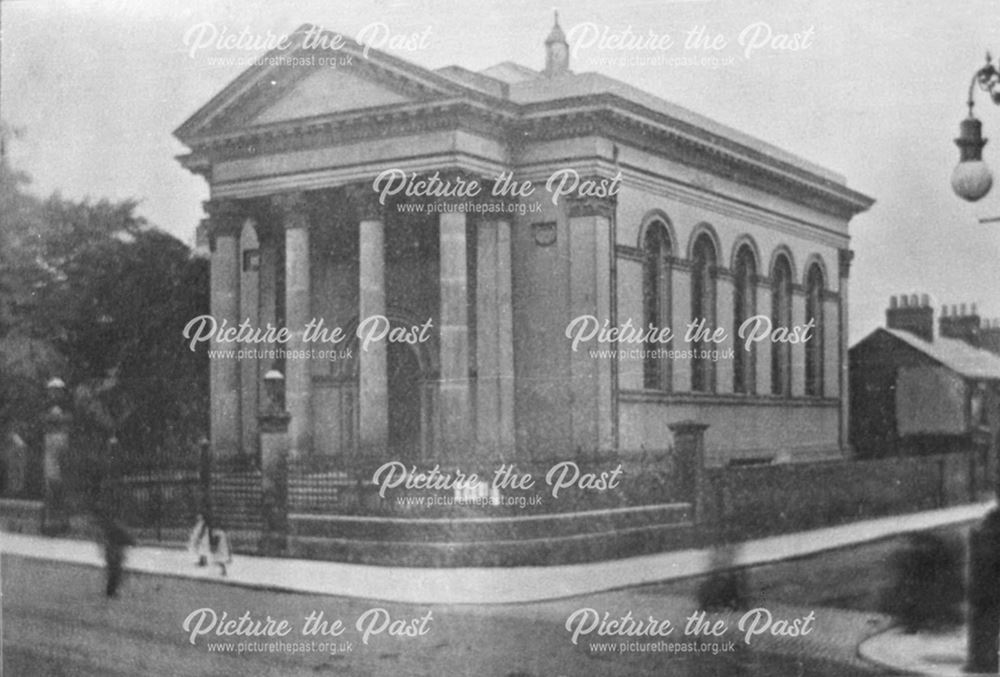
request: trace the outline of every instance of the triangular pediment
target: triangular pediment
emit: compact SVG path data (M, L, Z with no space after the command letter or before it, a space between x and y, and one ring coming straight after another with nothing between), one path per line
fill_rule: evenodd
M310 26L306 25L296 31L292 48L273 51L239 76L176 130L175 134L186 143L201 137L240 132L250 127L280 123L286 121L340 114L345 112L470 95L471 89L431 71L373 48L367 48L347 38L338 50L314 49L303 43Z
M360 109L411 102L414 98L370 78L357 75L350 71L324 68L311 73L296 83L275 102L267 107L252 119L252 124L264 124Z

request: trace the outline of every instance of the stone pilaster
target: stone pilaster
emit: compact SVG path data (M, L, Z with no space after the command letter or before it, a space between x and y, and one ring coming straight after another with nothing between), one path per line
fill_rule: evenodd
M446 458L459 458L466 451L471 440L470 417L469 348L466 216L463 212L445 212L439 218L440 252L440 393L442 450Z
M734 337L733 331L734 313L734 280L729 270L720 268L716 272L716 321L713 327L713 331L717 328L724 329L729 339L721 343L710 344L706 346L711 350L723 351L731 347L735 347L739 342L738 337ZM728 358L715 361L715 391L719 393L732 393L734 389L733 360Z
M840 310L839 293L824 291L822 296L823 310L823 364L822 395L826 397L840 398L840 329L839 320Z
M791 397L805 397L805 372L806 354L805 343L790 344L791 360ZM792 307L791 326L802 326L806 321L806 292L800 285L793 285L792 294Z
M567 199L569 251L569 270L570 318L593 314L602 324L606 319L613 324L611 296L611 258L613 250L611 239L611 227L616 207L614 199ZM570 353L570 386L573 392L571 414L572 448L588 452L614 449L613 392L613 361L593 359L586 349Z
M840 396L840 447L843 452L847 453L849 442L849 413L850 409L848 371L849 366L847 348L849 326L848 321L848 282L850 267L854 254L852 250L844 248L838 250L839 292L838 327L839 351L838 349Z
M304 341L305 326L312 319L311 298L310 242L308 204L305 193L293 192L274 196L273 203L284 229L285 243L285 325L289 332L289 339L284 348L291 353L298 353L298 357L285 359L285 400L290 420L288 428L289 458L294 459L312 452L311 369L310 360L301 356L308 348Z
M761 395L772 395L772 352L770 342L759 342L754 344L756 364L756 394ZM757 279L757 301L756 314L763 314L770 317L772 301L772 292L769 280L762 277Z
M513 335L511 285L511 224L508 218L481 222L477 229L476 342L476 404L477 446L483 456L509 458L515 447L514 409Z
M674 331L674 349L688 351L693 348L693 344L685 343L683 339L688 325L691 321L691 267L689 262L675 257L671 262L671 266L673 302L673 320L671 326ZM673 364L673 391L681 393L691 391L692 379L692 359L676 359Z
M205 203L204 207L209 216L208 224L211 249L210 307L212 315L220 327L224 320L231 327L239 324L240 285L239 236L247 217L243 205L234 200L213 200ZM240 381L240 364L238 360L217 357L210 361L210 392L211 396L210 435L213 454L217 459L232 459L242 455ZM216 350L223 347L216 339L218 332L211 342L211 348Z

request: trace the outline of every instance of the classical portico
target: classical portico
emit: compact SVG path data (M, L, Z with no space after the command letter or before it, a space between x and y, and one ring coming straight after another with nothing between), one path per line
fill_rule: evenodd
M217 456L229 458L251 453L255 430L241 423L253 419L262 396L260 375L274 367L285 373L285 405L290 416L289 441L293 458L314 454L383 456L390 450L403 459L439 459L474 454L509 455L514 446L513 365L509 219L473 219L460 210L429 214L402 211L400 200L381 205L369 181L316 190L283 192L252 198L216 198L206 204L212 243L212 315L234 326L247 319L278 323L290 331L287 343L247 346L254 354L240 359L212 359L210 372L213 397L212 435ZM332 344L317 330L306 342L306 325L329 331L343 330L344 340ZM259 248L250 249L240 237L244 227L253 228ZM398 340L363 340L373 332L384 333L386 323ZM258 398L240 400L245 391L258 392ZM254 295L240 287L256 283Z

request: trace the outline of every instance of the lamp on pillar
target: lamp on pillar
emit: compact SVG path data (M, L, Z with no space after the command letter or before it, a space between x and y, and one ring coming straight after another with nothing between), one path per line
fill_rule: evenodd
M67 390L65 382L58 377L54 377L45 384L50 407L43 416L44 432L43 456L44 494L41 529L43 534L58 534L68 530L68 517L65 504L65 495L61 474L61 464L62 456L69 447L69 432L72 416L63 409Z
M275 555L283 553L287 547L288 524L287 513L287 465L290 439L288 433L291 417L284 407L284 375L278 370L273 368L264 375L265 393L268 401L259 418L261 460L262 503L261 507L264 527L259 548L266 555Z
M58 406L63 403L66 392L66 384L60 377L53 377L46 383L46 390L50 405L54 406Z
M267 398L267 406L264 413L285 413L284 394L284 375L278 370L272 367L264 376L265 394Z

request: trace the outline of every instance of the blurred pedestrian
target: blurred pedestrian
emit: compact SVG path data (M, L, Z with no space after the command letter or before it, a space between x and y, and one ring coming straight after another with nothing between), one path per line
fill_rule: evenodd
M104 551L106 566L106 595L110 598L115 598L122 579L124 564L126 557L126 548L135 544L134 539L120 523L101 511L97 516L97 522Z

